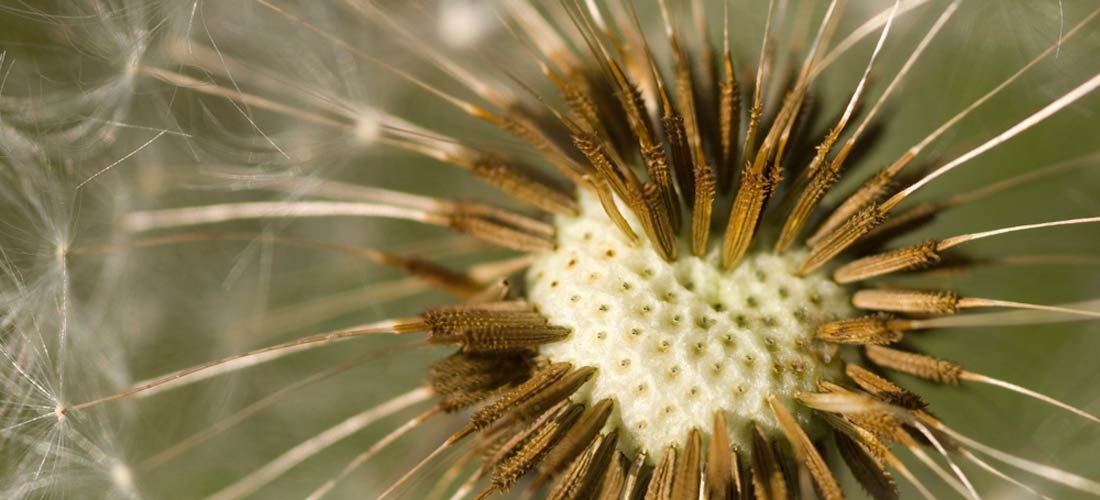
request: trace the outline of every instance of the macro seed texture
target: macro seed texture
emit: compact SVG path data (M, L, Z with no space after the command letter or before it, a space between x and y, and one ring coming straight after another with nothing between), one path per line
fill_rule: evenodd
M750 423L755 422L770 431L778 428L767 401L769 395L798 410L795 415L804 426L810 426L809 412L793 403L794 391L815 391L818 381L835 381L842 374L833 349L814 339L822 323L851 314L847 292L820 273L800 277L797 271L804 252L752 253L737 267L728 271L719 266L720 255L714 250L701 259L685 252L674 262L664 261L645 239L635 246L612 225L593 196L581 195L581 215L557 217L558 249L541 254L528 273L528 299L554 324L570 328L573 332L566 340L544 346L539 351L553 361L597 367L598 373L573 399L591 404L609 397L616 405L608 426L621 429L620 447L627 452L645 451L656 456L669 445L680 443L693 428L709 432L715 411L725 411L732 444L748 448Z
M1100 72L1094 56L1100 8L1087 2L966 2L954 0L720 2L716 0L377 2L100 0L8 3L15 42L0 50L0 384L0 498L401 498L607 500L841 499L858 494L852 479L873 499L1100 496L1090 445L1067 418L1100 426L1086 334L1069 341L1012 328L1100 317L1085 271L1094 273L1096 240L1081 235L1100 222L1092 179ZM924 383L917 395L897 373L963 389L949 405ZM1001 69L989 33L1026 41L1003 51L1022 64ZM1064 191L1016 191L1077 170ZM1047 28L985 21L1024 6L1020 16ZM1064 414L1033 420L1030 404L1044 404ZM432 171L399 152L430 159ZM997 352L1023 354L992 363Z

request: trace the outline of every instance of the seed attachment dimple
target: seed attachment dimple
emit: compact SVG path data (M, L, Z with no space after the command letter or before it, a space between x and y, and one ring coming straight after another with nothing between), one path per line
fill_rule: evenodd
M643 451L658 457L671 445L682 446L693 429L698 429L706 443L717 411L723 412L733 443L747 450L750 422L759 422L769 433L777 430L773 413L759 411L767 408L767 397L774 392L801 419L809 418L808 411L795 405L791 396L796 390L813 390L819 380L836 380L841 374L835 351L816 339L816 328L835 318L851 315L848 292L820 274L804 277L798 274L798 263L805 253L799 249L784 255L750 252L734 270L723 270L718 242L703 257L686 254L671 262L663 259L648 238L635 244L618 232L592 195L581 194L579 217L557 217L558 248L541 254L527 273L527 299L553 324L571 329L570 336L537 347L548 360L598 368L590 382L578 390L576 400L593 406L604 399L613 401L615 410L608 418L608 427L620 429L619 448L628 454Z

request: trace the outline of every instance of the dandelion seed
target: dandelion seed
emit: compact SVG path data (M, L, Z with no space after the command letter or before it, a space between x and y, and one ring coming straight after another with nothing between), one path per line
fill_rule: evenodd
M1072 78L1040 66L1052 52L1059 63L1095 37L1096 8L1063 31L1066 11L1059 2L1057 38L998 84L955 108L951 86L931 84L936 57L957 57L973 70L985 55L955 52L951 33L972 10L964 2L897 1L866 10L845 2L768 2L766 9L722 3L720 47L715 2L505 2L496 7L453 0L408 5L354 1L330 5L270 0L169 5L123 0L55 12L18 12L58 29L106 37L110 76L90 86L0 99L0 207L18 215L0 231L0 475L3 493L26 497L68 493L75 464L97 472L101 496L200 495L221 499L268 496L488 498L511 494L551 499L844 498L843 463L873 498L950 493L979 499L992 481L1036 495L1100 494L1100 484L1072 463L1045 464L958 431L931 391L918 395L874 370L899 372L949 386L984 383L1099 422L1080 393L1064 400L917 351L929 340L967 335L953 330L1099 319L1097 299L1020 297L997 281L954 281L943 272L979 264L1092 265L1085 240L1073 241L1076 257L1047 244L1100 220L1087 212L992 224L955 217L962 210L1094 163L1095 154L947 194L933 192L953 172L999 172L991 162L1018 162L1013 149L1070 116L1084 122L1083 130L1060 131L1085 144L1098 124L1087 108L1100 84L1099 68L1086 64ZM877 172L870 148L911 142L905 119L934 111L923 91L954 113ZM122 456L115 428L154 420L156 453ZM994 99L1019 99L1028 74L1048 86L1021 104L1012 121L989 124ZM1044 235L1034 256L995 246L992 257L968 254L1009 236ZM193 410L249 391L254 380L275 388L234 412ZM230 471L203 482L176 473L221 463ZM249 447L263 429L279 429L276 446ZM84 220L78 212L114 195L121 200ZM78 163L64 143L97 143ZM956 134L961 153L929 149ZM398 94L392 103L372 95L387 85ZM883 281L903 271L920 285ZM182 321L187 336L157 335ZM64 110L93 110L59 125ZM960 125L974 115L988 121L969 130ZM91 8L91 28L72 23ZM908 176L918 159L935 167ZM441 247L423 242L446 231Z

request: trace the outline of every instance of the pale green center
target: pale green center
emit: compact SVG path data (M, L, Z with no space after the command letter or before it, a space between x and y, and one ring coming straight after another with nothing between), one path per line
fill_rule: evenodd
M734 270L723 270L714 251L705 258L692 257L684 246L677 262L664 262L646 241L634 247L606 217L593 197L581 195L581 215L557 219L558 249L541 255L528 272L527 298L553 323L573 329L565 341L545 346L539 351L553 361L598 368L596 376L573 398L589 404L610 397L616 408L608 425L619 428L622 450L659 453L670 444L682 444L693 427L709 435L716 411L725 411L732 443L747 449L750 424L756 422L770 432L777 428L766 398L772 393L808 427L810 414L793 406L794 391L815 389L820 380L837 380L841 372L832 351L814 339L817 326L826 321L851 315L847 292L823 275L798 276L797 267L804 253L750 253Z

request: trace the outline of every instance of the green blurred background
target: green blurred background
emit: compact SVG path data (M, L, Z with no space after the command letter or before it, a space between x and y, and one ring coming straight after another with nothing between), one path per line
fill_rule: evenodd
M289 179L305 194L317 178L432 195L509 202L456 169L389 148L362 145L350 134L126 72L135 62L225 84L235 81L243 91L296 104L309 99L307 90L366 107L378 107L445 134L530 157L518 141L475 121L401 79L253 2L29 2L0 1L0 41L6 54L3 124L41 143L40 167L9 166L17 178L33 167L56 172L35 188L59 190L48 217L19 208L34 197L6 199L0 242L13 266L34 273L48 257L49 240L41 220L50 219L67 228L74 248L120 240L114 220L130 210L288 197L257 188L266 179ZM208 241L69 257L77 345L67 399L85 401L115 387L222 356L357 323L416 314L425 306L454 300L387 269L343 254L274 245L263 236L293 236L415 253L459 267L509 255L429 227L388 220L328 219L234 223L217 230L260 232L254 242ZM426 364L446 352L440 349L403 349L295 393L209 443L156 468L141 468L141 461L283 386L358 356L404 342L380 337L319 349L165 394L93 409L80 431L98 436L132 466L140 492L151 498L197 498L237 479L286 449L356 412L423 383ZM1094 1L965 1L886 109L884 133L834 194L869 175L1035 56L1096 7ZM1013 381L1092 411L1100 411L1100 331L1091 323L938 331L911 336L914 345L976 371ZM1100 477L1100 430L1077 417L1006 392L974 384L950 390L901 376L895 379L925 396L934 412L955 428L994 446L1094 478ZM1100 24L1092 24L931 147L923 157L931 166L965 152L1100 71ZM920 196L930 200L1061 161L1100 153L1100 95L1094 95L928 187ZM1100 176L1093 167L1042 180L950 211L907 242L1009 225L1100 214ZM907 283L952 288L964 294L1042 303L1070 302L1100 296L1095 264L981 267L970 273ZM279 2L348 45L410 71L451 92L462 90L413 55L407 43L344 2ZM430 1L412 6L384 3L413 32L477 73L502 81L493 59L547 94L551 89L505 31L489 28L472 48L448 49L439 40L442 6ZM434 420L342 482L334 498L371 497L441 441L457 425L455 418ZM420 411L412 410L378 423L299 466L260 492L256 498L301 498L394 426ZM1084 226L1012 235L967 245L966 253L981 256L1065 253L1093 256L1100 250L1100 231ZM899 18L874 73L869 98L876 97L946 3L934 1ZM873 34L826 72L817 90L823 111L810 136L819 138L845 103L874 43ZM743 81L753 72L763 26L764 2L731 2L731 37ZM94 466L81 477L43 489L50 497L89 498L111 497L110 480ZM216 46L234 79L180 64L180 43L188 52ZM839 32L842 36L891 3L852 1ZM1004 498L1021 493L968 466L980 490ZM790 34L794 8L824 4L790 1L788 22L776 28L780 41ZM639 1L645 25L659 34L653 4ZM265 88L263 81L278 81L301 90L297 96ZM709 1L712 35L719 36L719 5ZM18 468L9 453L0 462L0 480ZM74 186L121 158L125 159L77 191ZM492 17L492 9L477 3L475 13ZM421 476L432 480L444 467L438 465ZM1052 488L1051 497L1066 498L1074 493Z

